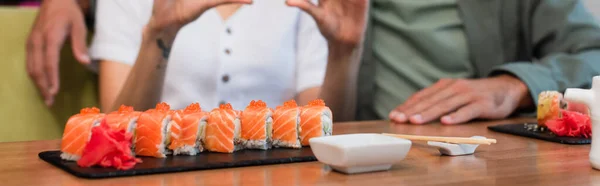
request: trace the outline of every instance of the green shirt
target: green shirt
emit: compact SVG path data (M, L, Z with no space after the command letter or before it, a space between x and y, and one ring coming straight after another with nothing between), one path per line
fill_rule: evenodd
M475 70L469 59L468 47L462 20L459 16L459 12L456 0L377 0L373 2L372 17L373 37L372 44L373 56L375 68L372 113L376 115L375 118L387 118L390 111L408 99L412 94L431 85L442 78L470 78L475 76Z
M516 76L527 85L533 101L537 103L537 97L540 92L547 90L556 90L562 92L569 87L588 88L592 85L592 77L600 74L600 26L580 0L456 0L459 14L467 37L469 58L475 70L474 78L483 78L508 73ZM369 26L366 33L364 50L357 81L357 119L364 120L379 119L373 111L375 84L375 60L373 48L373 26ZM535 110L518 110L513 114L535 114ZM376 13L371 12L368 25L373 25ZM376 0L371 3L380 4L386 0ZM410 0L398 0L395 4ZM377 6L377 9L386 9L386 7Z

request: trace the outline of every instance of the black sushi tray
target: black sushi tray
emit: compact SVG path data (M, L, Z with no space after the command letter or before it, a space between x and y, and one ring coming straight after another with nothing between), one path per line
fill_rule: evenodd
M591 138L573 137L563 137L557 136L548 130L543 130L540 128L536 128L537 123L520 123L518 124L507 124L491 126L488 126L488 129L493 131L515 135L543 140L557 143L573 145L583 145L591 143Z
M75 176L85 178L93 179L117 177L179 172L190 171L214 169L265 165L315 161L317 160L308 146L301 149L288 149L278 148L266 150L242 150L229 154L223 153L203 152L195 156L168 156L165 158L139 157L144 162L136 164L134 168L127 170L119 170L112 168L104 168L98 167L84 168L80 167L73 161L65 161L60 158L61 151L46 151L38 154L39 158Z

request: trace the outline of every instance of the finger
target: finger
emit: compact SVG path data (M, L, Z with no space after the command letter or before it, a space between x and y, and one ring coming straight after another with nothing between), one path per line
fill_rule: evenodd
M85 64L89 64L90 62L90 58L88 54L87 44L86 43L87 31L84 20L81 18L79 18L74 21L72 26L71 27L71 44L72 50L76 58L80 63Z
M424 89L414 94L407 99L404 103L400 105L390 112L389 116L392 121L399 123L403 123L408 122L408 117L412 116L411 115L407 115L405 112L416 104L428 97L430 93L431 94L434 93L443 89L453 82L453 80L449 79L442 79L430 87Z
M212 0L211 2L210 0L208 5L210 8L218 6L218 5L229 4L239 3L244 4L252 4L253 2L253 0ZM203 1L199 1L197 2L201 2Z
M441 122L444 124L457 124L466 122L476 118L479 117L484 109L484 106L478 102L472 102L462 107L455 112L445 116L441 118Z
M440 103L427 109L420 113L421 118L410 118L412 123L420 124L429 122L439 118L445 114L447 114L465 105L471 101L473 96L467 94L463 94L438 102ZM419 119L421 120L414 120Z
M26 46L26 67L28 75L32 80L34 80L36 75L35 72L35 64L36 62L34 57L36 51L34 50L35 44L36 44L40 43L36 40L40 38L39 33L32 31L28 38ZM40 88L39 86L38 89Z
M396 110L392 110L389 114L389 116L390 120L396 123L405 123L407 122L407 118L405 114Z
M59 87L59 75L58 69L59 57L60 49L64 42L65 33L58 30L53 30L46 35L45 41L45 58L43 71L45 72L47 81L48 81L49 96L46 101L51 105L54 97L58 91Z
M302 10L306 12L314 18L316 19L314 20L321 20L322 16L322 11L319 7L308 0L287 0L286 3L289 6L300 8Z
M193 21L194 20L186 20L189 19L196 19L209 9L216 7L220 5L231 4L252 4L254 0L208 0L204 1L193 1L189 4L187 4L192 11L192 16L184 18L183 22L185 23ZM159 23L159 25L166 24L170 24L168 23ZM188 8L187 6L183 8ZM166 3L168 2L164 2L162 3Z
M439 107L439 104L445 101L449 101L446 99L452 99L453 97L460 96L460 90L458 90L451 85L442 88L428 96L427 99L423 99L419 102L415 103L412 107L408 107L403 113L407 115L411 123L420 124L427 122L428 119L423 117L421 113L433 108Z
M44 40L42 35L37 33L33 35L30 41L29 46L31 52L27 54L32 60L29 68L30 70L30 75L44 100L48 103L47 101L49 97L49 93L47 80L45 78L45 74L43 71L44 66L43 62L44 54Z

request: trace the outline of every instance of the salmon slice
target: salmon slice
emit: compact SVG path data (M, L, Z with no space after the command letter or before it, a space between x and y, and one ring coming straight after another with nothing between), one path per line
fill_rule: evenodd
M181 130L180 137L175 140L171 141L171 145L169 147L174 153L174 155L182 154L189 155L195 155L200 152L204 150L203 144L204 133L208 117L208 115L206 112L202 112L200 105L198 103L194 103L186 107L182 112L182 117Z
M129 106L121 105L118 111L115 111L110 113L106 115L106 121L109 126L113 129L120 130L126 130L127 132L131 132L135 129L135 125L141 113L142 112L134 111L133 107Z
M332 134L332 113L330 109L326 106L324 101L320 99L311 101L308 105L303 107L300 117L300 129L301 127L300 137L302 146L309 146L309 139L315 137L328 136Z
M207 150L215 152L230 153L240 149L239 146L240 126L239 111L235 111L230 104L225 104L220 106L220 108L215 109L210 112L207 125L205 130L205 142L204 146Z
M278 106L273 114L273 131L272 135L273 141L273 146L278 147L301 148L301 146L299 138L299 134L301 130L299 126L300 120L300 109L294 100L291 100L284 103L283 106Z
M148 156L160 158L164 158L168 151L169 150L164 147L168 146L169 133L168 132L169 126L168 126L171 120L170 110L170 106L164 102L157 104L156 109L151 109L141 114L138 120L137 124L135 128L135 151L136 155L144 156Z
M171 120L169 123L167 131L168 136L167 140L164 144L169 144L168 147L169 150L173 150L177 147L180 142L182 137L183 137L183 117L184 115L183 110L177 110L175 111L169 111L169 115L171 116Z
M91 108L87 108L81 109L80 113L70 117L67 122L65 128L62 139L61 146L61 159L68 160L77 161L81 156L84 148L90 140L92 128L99 125L101 121L105 114L100 113L99 109L95 107Z
M250 149L261 149L265 150L270 148L271 146L272 125L273 121L272 116L272 110L267 107L266 103L260 100L256 101L253 100L246 108L242 113L241 122L241 142L245 148Z

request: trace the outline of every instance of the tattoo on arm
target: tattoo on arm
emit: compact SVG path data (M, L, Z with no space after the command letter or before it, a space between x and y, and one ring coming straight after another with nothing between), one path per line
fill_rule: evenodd
M170 54L171 48L172 47L167 47L162 39L157 39L157 44L159 48L160 50L161 48L163 58L166 59L168 59Z
M166 61L169 57L171 49L171 47L167 47L163 40L164 39L157 39L157 44L162 53L162 56L165 61L163 61L156 65L156 69L159 70L165 69L166 65Z
M156 70L161 70L165 69L166 65L167 64L165 64L162 62L156 65Z

